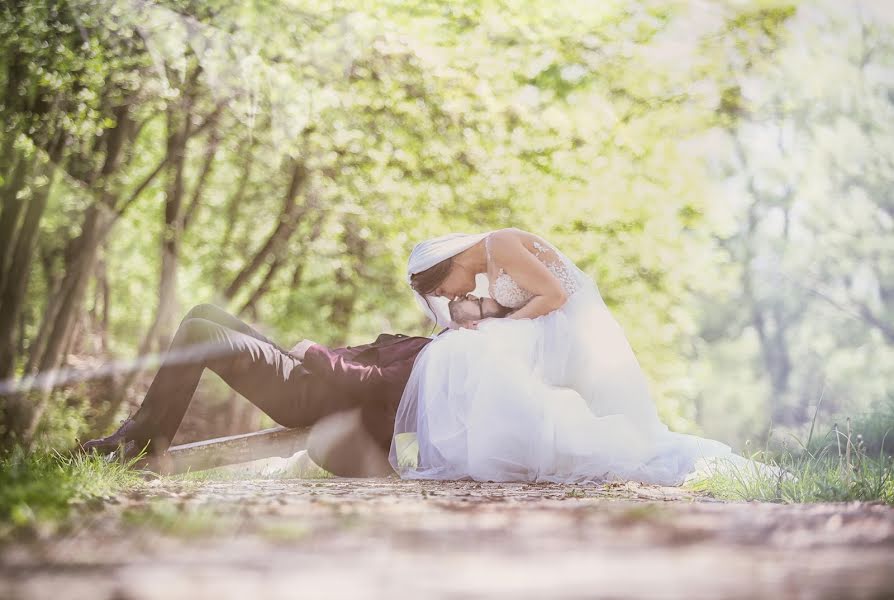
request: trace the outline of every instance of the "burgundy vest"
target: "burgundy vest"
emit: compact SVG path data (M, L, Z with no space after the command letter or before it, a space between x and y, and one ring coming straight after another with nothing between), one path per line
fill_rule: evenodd
M390 447L396 411L418 354L433 338L382 333L372 344L330 349L317 343L308 348L302 364L309 372L317 377L328 395L341 395L338 404L343 400L362 406L363 424L387 453Z

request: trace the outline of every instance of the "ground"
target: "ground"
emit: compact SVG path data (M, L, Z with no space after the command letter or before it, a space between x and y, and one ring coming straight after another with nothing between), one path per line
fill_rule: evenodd
M0 547L0 598L130 599L355 598L752 598L894 598L894 507L865 503L792 505L718 501L702 493L634 483L578 486L463 482L413 482L394 478L357 480L332 478L189 482L155 481L143 490L112 498L97 507L85 507L72 530Z

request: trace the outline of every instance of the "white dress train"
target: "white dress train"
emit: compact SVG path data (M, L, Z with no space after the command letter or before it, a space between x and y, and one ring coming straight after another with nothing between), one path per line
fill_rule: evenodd
M419 353L398 408L390 455L391 464L403 478L580 483L616 480L632 480L667 485L680 485L710 458L727 460L733 465L755 464L768 469L772 468L734 454L729 446L715 440L670 431L659 419L645 376L621 328L606 307L594 282L555 247L536 244L537 256L561 280L569 296L562 308L533 319L490 319L476 329L451 330L435 338ZM532 296L500 268L490 282L490 295L502 305L517 309Z

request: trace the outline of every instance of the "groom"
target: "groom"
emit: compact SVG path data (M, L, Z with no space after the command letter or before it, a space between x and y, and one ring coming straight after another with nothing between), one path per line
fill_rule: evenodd
M200 304L191 309L180 323L169 350L139 409L110 436L88 441L81 446L87 451L111 452L123 444L126 455L132 456L147 444L150 455L159 455L167 449L183 418L205 367L214 371L229 385L281 425L288 427L314 427L308 439L308 454L315 463L336 475L361 476L384 473L388 468L387 456L390 449L396 411L416 357L433 338L382 333L373 343L331 349L304 339L288 352L247 324L213 304ZM475 317L502 317L501 311L484 309L474 311ZM458 315L462 305L469 309L475 301L467 298L456 302ZM352 425L347 428L338 426L339 419Z

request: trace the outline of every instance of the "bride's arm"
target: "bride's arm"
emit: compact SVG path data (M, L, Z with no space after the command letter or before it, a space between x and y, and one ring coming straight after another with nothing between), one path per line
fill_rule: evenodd
M527 249L519 237L510 231L505 230L492 234L491 247L491 258L504 269L517 284L535 295L523 306L505 317L515 319L534 318L551 312L562 306L567 299L567 295L561 283L544 264Z

